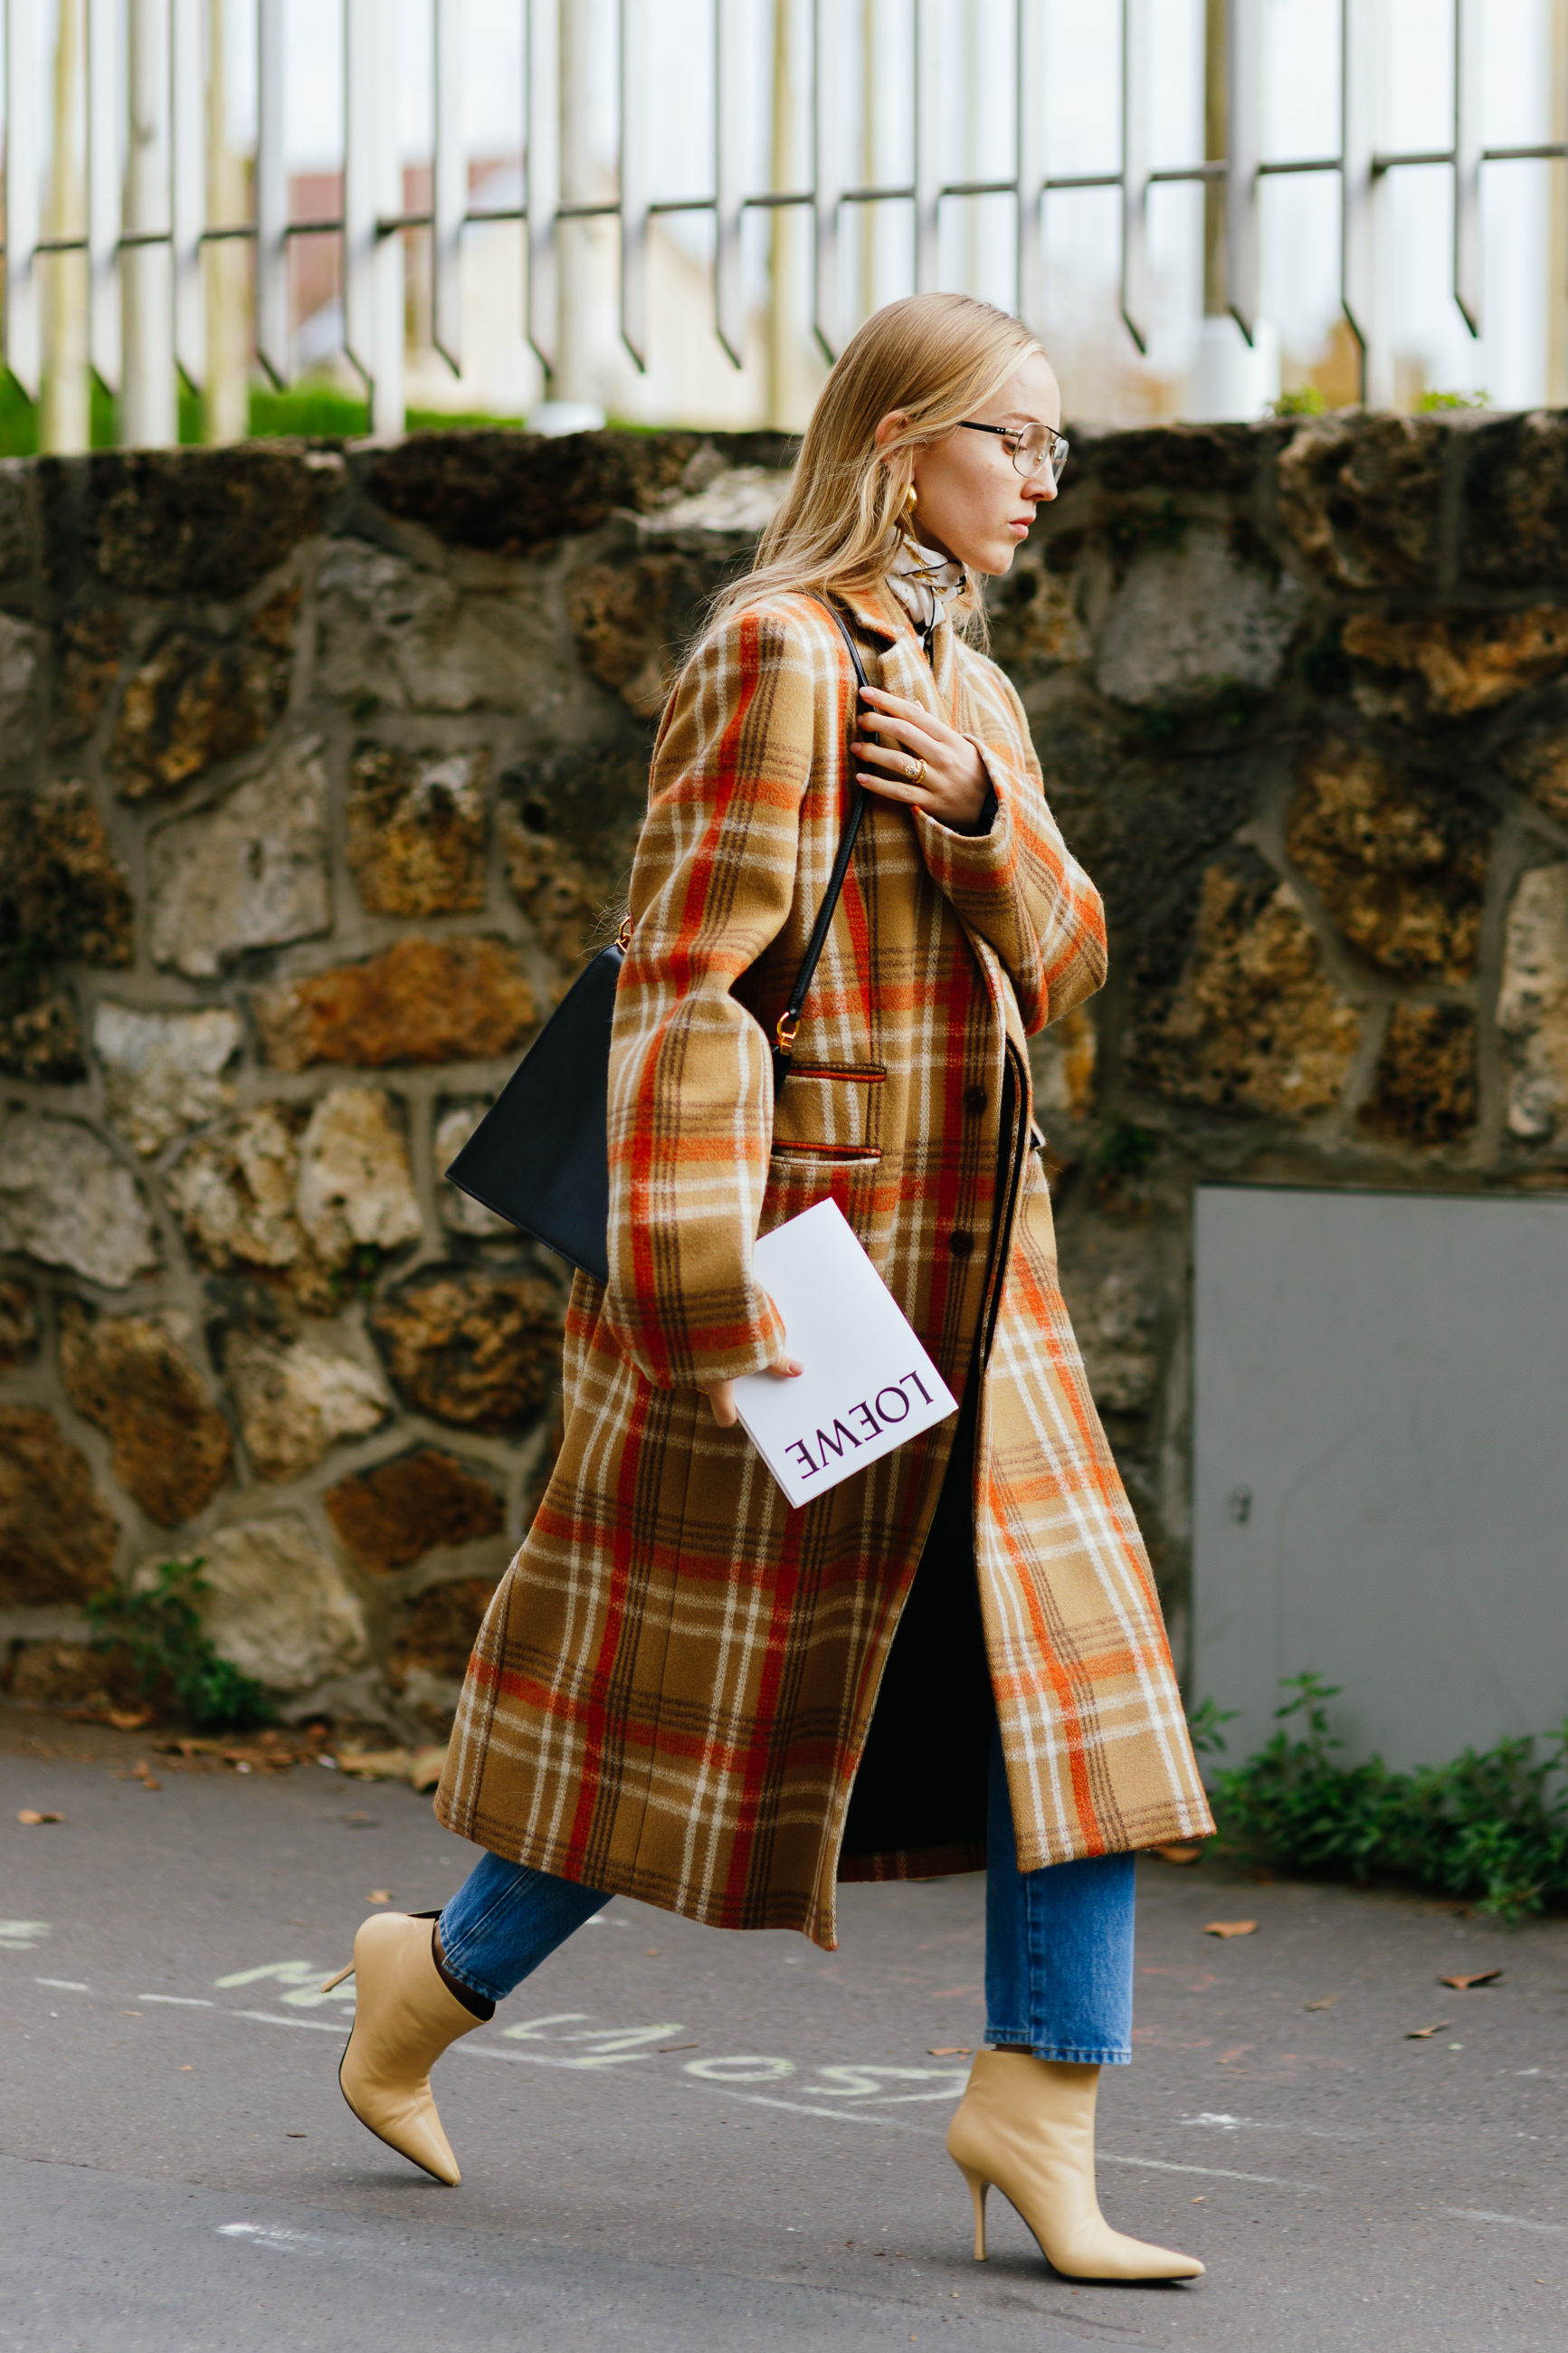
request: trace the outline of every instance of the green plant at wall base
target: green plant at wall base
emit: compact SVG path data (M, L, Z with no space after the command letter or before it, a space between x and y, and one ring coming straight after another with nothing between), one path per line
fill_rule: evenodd
M1152 1166L1158 1154L1160 1139L1156 1132L1122 1119L1110 1124L1093 1147L1090 1157L1096 1169L1105 1175L1135 1176L1142 1175Z
M1268 404L1268 413L1278 418L1321 415L1325 412L1327 405L1325 396L1318 386L1309 384L1284 390L1277 399Z
M85 1606L94 1648L128 1650L146 1697L173 1702L196 1727L238 1727L271 1722L273 1714L261 1687L220 1655L204 1631L197 1601L211 1589L201 1576L202 1559L162 1562L150 1588L135 1592L116 1588L92 1597Z
M378 1244L355 1244L346 1264L333 1272L329 1285L333 1302L340 1303L353 1296L364 1302L373 1296L376 1281L387 1255Z
M1423 393L1415 402L1416 413L1430 414L1452 411L1483 410L1490 406L1490 395L1484 389L1479 388L1471 392L1432 390Z
M1262 1862L1310 1875L1397 1879L1475 1904L1476 1910L1510 1920L1568 1905L1568 1723L1541 1744L1521 1737L1483 1752L1469 1749L1448 1764L1394 1772L1378 1756L1355 1767L1340 1765L1331 1753L1342 1745L1331 1733L1329 1704L1341 1691L1310 1672L1282 1681L1290 1696L1275 1713L1282 1726L1267 1746L1243 1766L1216 1772L1210 1793L1216 1823L1226 1842ZM1225 1745L1219 1727L1227 1718L1208 1701L1191 1718L1195 1746L1209 1754Z

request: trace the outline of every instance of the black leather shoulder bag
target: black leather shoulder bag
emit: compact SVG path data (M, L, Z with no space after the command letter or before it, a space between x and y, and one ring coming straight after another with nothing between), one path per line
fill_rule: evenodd
M608 1281L608 1178L606 1141L609 1057L616 990L631 930L629 918L614 942L600 952L577 979L445 1175L458 1187L600 1282ZM841 835L827 890L786 1005L777 1022L773 1054L775 1095L787 1080L795 1034L838 901L865 810L865 791L858 785ZM845 638L859 689L868 684L859 653L838 609L821 598Z

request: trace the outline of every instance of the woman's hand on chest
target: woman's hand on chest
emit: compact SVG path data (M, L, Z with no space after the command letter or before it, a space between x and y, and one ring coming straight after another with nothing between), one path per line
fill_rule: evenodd
M925 811L941 824L956 828L971 827L979 819L989 792L988 774L975 744L919 702L868 686L861 694L860 733L851 745L853 757L868 765L857 774L859 784L882 797Z

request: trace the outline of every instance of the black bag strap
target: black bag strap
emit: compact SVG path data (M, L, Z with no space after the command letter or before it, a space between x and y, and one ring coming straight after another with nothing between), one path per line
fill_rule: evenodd
M842 833L828 885L787 1003L776 1024L773 1054L775 1096L788 1076L795 1040L804 1007L832 923L866 808L868 796L858 783ZM826 597L816 598L831 616L847 649L859 691L869 684L859 652L839 609Z

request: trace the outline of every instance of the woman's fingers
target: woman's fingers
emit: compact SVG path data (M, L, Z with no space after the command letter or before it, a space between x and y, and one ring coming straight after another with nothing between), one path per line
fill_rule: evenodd
M734 1398L734 1386L731 1380L709 1386L705 1390L715 1422L721 1430L734 1427L739 1418ZM804 1363L784 1356L765 1368L769 1376L776 1379L796 1378L805 1371Z

